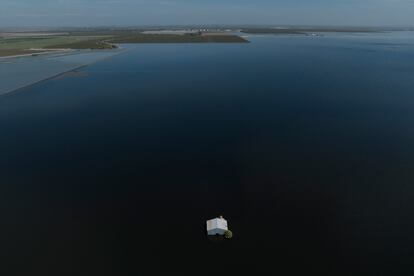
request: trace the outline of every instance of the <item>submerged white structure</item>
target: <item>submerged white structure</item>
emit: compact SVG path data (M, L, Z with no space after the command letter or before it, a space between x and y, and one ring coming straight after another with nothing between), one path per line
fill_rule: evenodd
M207 229L207 234L210 235L224 235L225 233L228 229L228 225L226 220L221 216L219 218L215 218L207 221L206 225Z

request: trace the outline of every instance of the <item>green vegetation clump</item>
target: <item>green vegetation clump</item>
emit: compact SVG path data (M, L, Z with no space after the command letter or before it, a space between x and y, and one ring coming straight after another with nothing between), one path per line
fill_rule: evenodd
M228 230L226 232L225 230L224 237L227 239L232 239L233 235L232 231Z

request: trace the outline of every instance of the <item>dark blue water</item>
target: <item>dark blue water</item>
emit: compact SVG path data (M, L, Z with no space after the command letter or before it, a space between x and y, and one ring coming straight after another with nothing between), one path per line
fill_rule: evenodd
M283 36L251 37L251 44L129 45L124 53L82 69L80 73L46 81L0 97L0 236L2 267L7 269L7 275L21 275L25 272L48 275L144 275L147 271L168 273L189 271L192 275L267 272L271 275L308 275L316 271L321 275L412 275L414 250L414 35L409 33L334 35L319 38ZM235 238L226 242L209 241L205 236L204 221L222 214L228 219Z

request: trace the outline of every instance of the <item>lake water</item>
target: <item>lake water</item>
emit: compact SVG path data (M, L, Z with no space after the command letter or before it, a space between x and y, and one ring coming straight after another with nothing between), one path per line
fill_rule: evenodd
M143 275L145 271L200 275L268 272L272 275L309 275L316 271L321 275L412 275L414 250L414 33L332 34L322 37L286 36L250 36L250 44L201 44L125 45L125 52L82 69L76 73L49 80L0 97L0 241L3 266L10 272L6 275L22 275L22 271L47 275ZM219 215L226 217L235 238L225 242L209 240L205 235L205 221Z
M122 50L109 51L105 50L101 51L82 50L73 51L60 53L51 53L44 55L26 57L6 58L0 58L0 96L14 91L20 88L25 87L37 82L48 79L71 70L85 66L117 54Z

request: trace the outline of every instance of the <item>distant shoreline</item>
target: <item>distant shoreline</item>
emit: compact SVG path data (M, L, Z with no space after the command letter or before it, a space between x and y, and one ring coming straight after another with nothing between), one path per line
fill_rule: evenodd
M131 30L132 31L100 30L87 30L85 31L75 31L64 33L40 33L36 32L32 33L0 33L0 57L18 57L38 55L52 51L67 50L108 50L118 48L117 44L128 43L226 43L248 43L249 41L236 34L222 31L210 32L193 31L173 33L166 33L162 31L150 33Z
M376 33L385 32L385 30L378 29L372 28L354 28L348 27L350 28L245 28L241 29L241 33L254 34L296 34L305 35L311 33L327 33L331 32L336 33Z
M256 34L272 34L277 35L281 34L298 35L314 35L326 33L377 33L397 31L414 31L414 28L359 27L355 27L291 26L249 26L218 27L177 27L172 26L168 27L128 28L73 28L55 29L39 31L11 31L7 32L3 30L0 34L0 60L5 57L12 58L41 55L54 51L65 50L65 51L90 49L91 50L107 50L117 48L117 44L128 43L132 43L136 44L143 43L249 43L249 40L243 35Z

